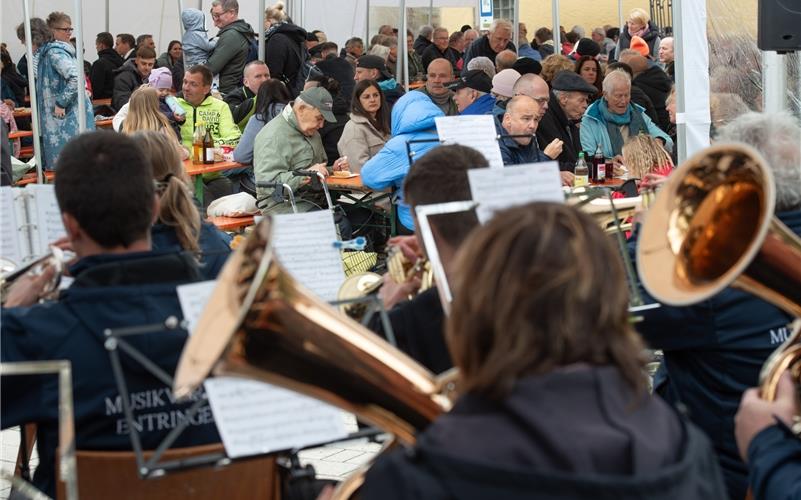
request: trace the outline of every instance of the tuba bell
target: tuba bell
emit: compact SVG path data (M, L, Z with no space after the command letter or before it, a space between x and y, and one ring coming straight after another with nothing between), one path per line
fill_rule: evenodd
M400 443L413 444L416 434L451 406L451 400L443 393L451 387L439 381L434 375L396 348L317 297L297 283L277 260L270 243L271 221L266 217L228 260L204 312L183 351L175 377L174 390L178 397L188 396L209 374L238 376L260 380L311 396L355 414L362 420L392 434Z
M692 304L709 298L731 285L751 293L797 317L801 317L801 239L774 216L775 190L773 175L761 155L750 147L738 144L721 144L706 149L687 160L668 180L647 213L641 232L637 253L638 268L643 285L652 296L666 304L679 306ZM761 397L773 401L780 374L789 369L797 385L801 380L801 322L796 321L790 336L767 360L760 376Z

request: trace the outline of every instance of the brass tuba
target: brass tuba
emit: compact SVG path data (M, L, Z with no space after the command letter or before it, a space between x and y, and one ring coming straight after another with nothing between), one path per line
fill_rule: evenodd
M773 175L758 152L747 146L738 144L723 144L708 148L689 159L670 177L646 215L637 250L638 270L644 286L657 300L670 305L687 305L707 299L730 285L749 292L783 309L794 316L801 317L801 239L774 217L775 191ZM760 376L761 396L769 400L774 399L779 376L789 368L797 385L801 379L801 322L796 321L789 338L767 359Z
M178 397L188 396L212 372L216 375L234 375L261 380L320 399L355 414L362 420L389 432L401 443L414 443L416 434L452 405L444 391L449 388L423 367L376 335L313 295L294 280L277 260L270 244L270 220L265 218L227 262L201 319L183 351L175 377L174 390ZM358 476L350 486L357 488L360 483Z

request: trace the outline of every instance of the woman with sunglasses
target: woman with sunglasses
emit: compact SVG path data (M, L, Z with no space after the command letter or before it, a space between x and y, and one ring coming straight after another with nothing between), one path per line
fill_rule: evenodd
M78 118L78 91L86 91L78 87L78 70L75 47L69 42L73 32L70 17L62 12L52 12L48 17L46 23L50 33L44 34L49 41L41 45L34 56L34 65L37 81L37 104L40 115L42 146L42 159L43 167L48 170L54 169L57 158L61 150L68 141L79 133ZM84 105L86 117L86 129L94 129L94 123L91 96L86 92Z

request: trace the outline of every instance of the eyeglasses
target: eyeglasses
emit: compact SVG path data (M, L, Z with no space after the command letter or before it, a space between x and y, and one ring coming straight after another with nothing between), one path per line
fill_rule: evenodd
M518 96L525 95L531 98L540 105L542 105L548 102L549 102L549 97L537 97L531 96L527 94L521 93L516 93L515 96Z
M230 12L230 8L229 10L225 10L219 13L213 13L212 11L211 15L214 20L217 20L222 17L225 13Z
M74 28L70 27L68 28L53 28L56 30L62 31L66 32L71 33L74 31Z

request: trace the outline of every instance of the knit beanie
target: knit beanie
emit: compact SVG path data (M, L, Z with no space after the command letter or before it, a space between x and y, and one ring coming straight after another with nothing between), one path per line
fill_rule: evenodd
M650 49L648 45L642 37L636 36L632 36L630 44L630 49L634 50L640 53L643 57L650 58Z
M514 85L521 76L519 72L513 69L504 69L495 75L492 80L492 92L502 97L510 98L514 96L513 87Z
M149 85L157 89L172 88L173 84L172 74L169 69L165 67L157 68L152 70L148 78Z

